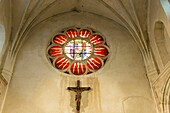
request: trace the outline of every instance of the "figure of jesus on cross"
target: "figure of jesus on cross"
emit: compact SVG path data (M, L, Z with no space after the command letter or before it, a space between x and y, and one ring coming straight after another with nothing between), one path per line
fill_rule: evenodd
M76 92L76 96L75 99L77 106L76 107L77 113L80 113L81 97L81 93L84 91L88 91L92 89L89 87L80 87L80 80L77 80L77 87L69 87L67 88L68 90Z

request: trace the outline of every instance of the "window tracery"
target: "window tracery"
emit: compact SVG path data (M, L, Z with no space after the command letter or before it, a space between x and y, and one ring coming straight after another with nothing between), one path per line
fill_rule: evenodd
M75 28L73 29L68 29L63 32L64 33L59 33L53 38L52 39L50 43L47 51L48 55L47 55L50 61L53 65L54 67L63 72L69 74L78 75L82 75L89 74L98 70L102 67L104 66L106 60L107 60L109 52L109 49L103 36L98 33L95 32L90 29L85 29Z

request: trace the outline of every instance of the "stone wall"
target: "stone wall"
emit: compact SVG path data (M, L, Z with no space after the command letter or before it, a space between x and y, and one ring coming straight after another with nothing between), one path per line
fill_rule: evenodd
M28 36L27 39L22 46L17 57L14 69L13 77L12 77L9 88L4 108L2 113L71 113L74 105L70 105L70 93L65 89L69 86L74 86L76 79L80 79L82 82L82 86L88 86L92 87L92 91L88 93L88 105L85 101L84 109L85 113L137 113L136 109L145 108L142 113L156 113L155 104L153 100L151 89L147 80L145 71L144 64L141 53L137 45L127 30L123 27L111 20L94 14L88 13L83 13L71 12L57 16L56 16L45 21L40 24L33 29ZM48 60L46 54L49 40L53 37L64 28L73 27L71 26L86 27L91 28L101 33L105 37L107 42L110 49L110 54L105 66L101 69L95 73L82 77L72 77L62 73L58 70L54 69ZM146 107L147 104L150 107ZM136 110L132 110L133 107Z
M170 47L169 49L170 31L170 26L168 18L169 14L167 15L163 5L165 4L161 4L163 2L169 2L166 0L151 0L150 3L148 15L148 31L150 44L151 50L152 48L153 55L155 58L155 67L157 67L157 73L154 73L154 71L150 72L152 73L147 73L150 81L151 86L152 86L155 99L156 100L159 112L160 113L170 113L169 106L169 102L170 92L169 94L170 89L169 85L170 71L170 62L168 59L165 64L164 62L163 64L163 59L161 56L161 55L165 55L164 53L160 53L159 50L159 48L156 42L155 37L162 35L163 39L164 37L165 39L164 43L166 47L164 50L164 52L166 48L166 50L169 55ZM162 33L159 33L155 32L155 27L158 22L161 22L164 27L163 29L164 29ZM169 60L169 56L167 54L167 56ZM169 5L170 4L166 4L165 5ZM162 29L161 27L160 31ZM153 67L152 69L154 70Z
M7 83L5 79L1 76L0 77L0 111L1 111L4 103L5 93L6 93Z

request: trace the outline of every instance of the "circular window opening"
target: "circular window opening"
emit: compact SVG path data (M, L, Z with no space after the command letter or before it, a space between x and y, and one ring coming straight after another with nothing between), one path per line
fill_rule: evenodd
M99 33L97 33L93 31L90 29L85 29L75 28L73 29L69 29L64 31L64 33L62 32L58 34L53 38L52 39L50 43L47 51L48 53L48 58L52 65L59 70L65 73L75 75L84 75L89 74L95 72L104 66L105 63L108 57L109 51L109 49L106 42L104 37Z
M64 48L65 51L63 52L67 55L66 56L73 60L84 60L91 56L92 50L92 45L90 43L85 40L79 39L74 39L76 40L72 40L68 42Z

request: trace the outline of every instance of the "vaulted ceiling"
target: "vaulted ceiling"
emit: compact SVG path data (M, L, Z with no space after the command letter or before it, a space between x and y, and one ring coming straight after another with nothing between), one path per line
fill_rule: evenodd
M13 44L11 49L13 53L14 56L16 54L19 49L20 45L24 40L24 38L29 31L31 29L35 26L49 18L59 15L72 12L83 13L91 13L97 15L102 16L116 22L119 25L125 27L130 33L138 45L138 46L143 53L147 52L147 42L146 44L147 38L147 18L148 0L12 0L12 29L13 27L12 36Z

